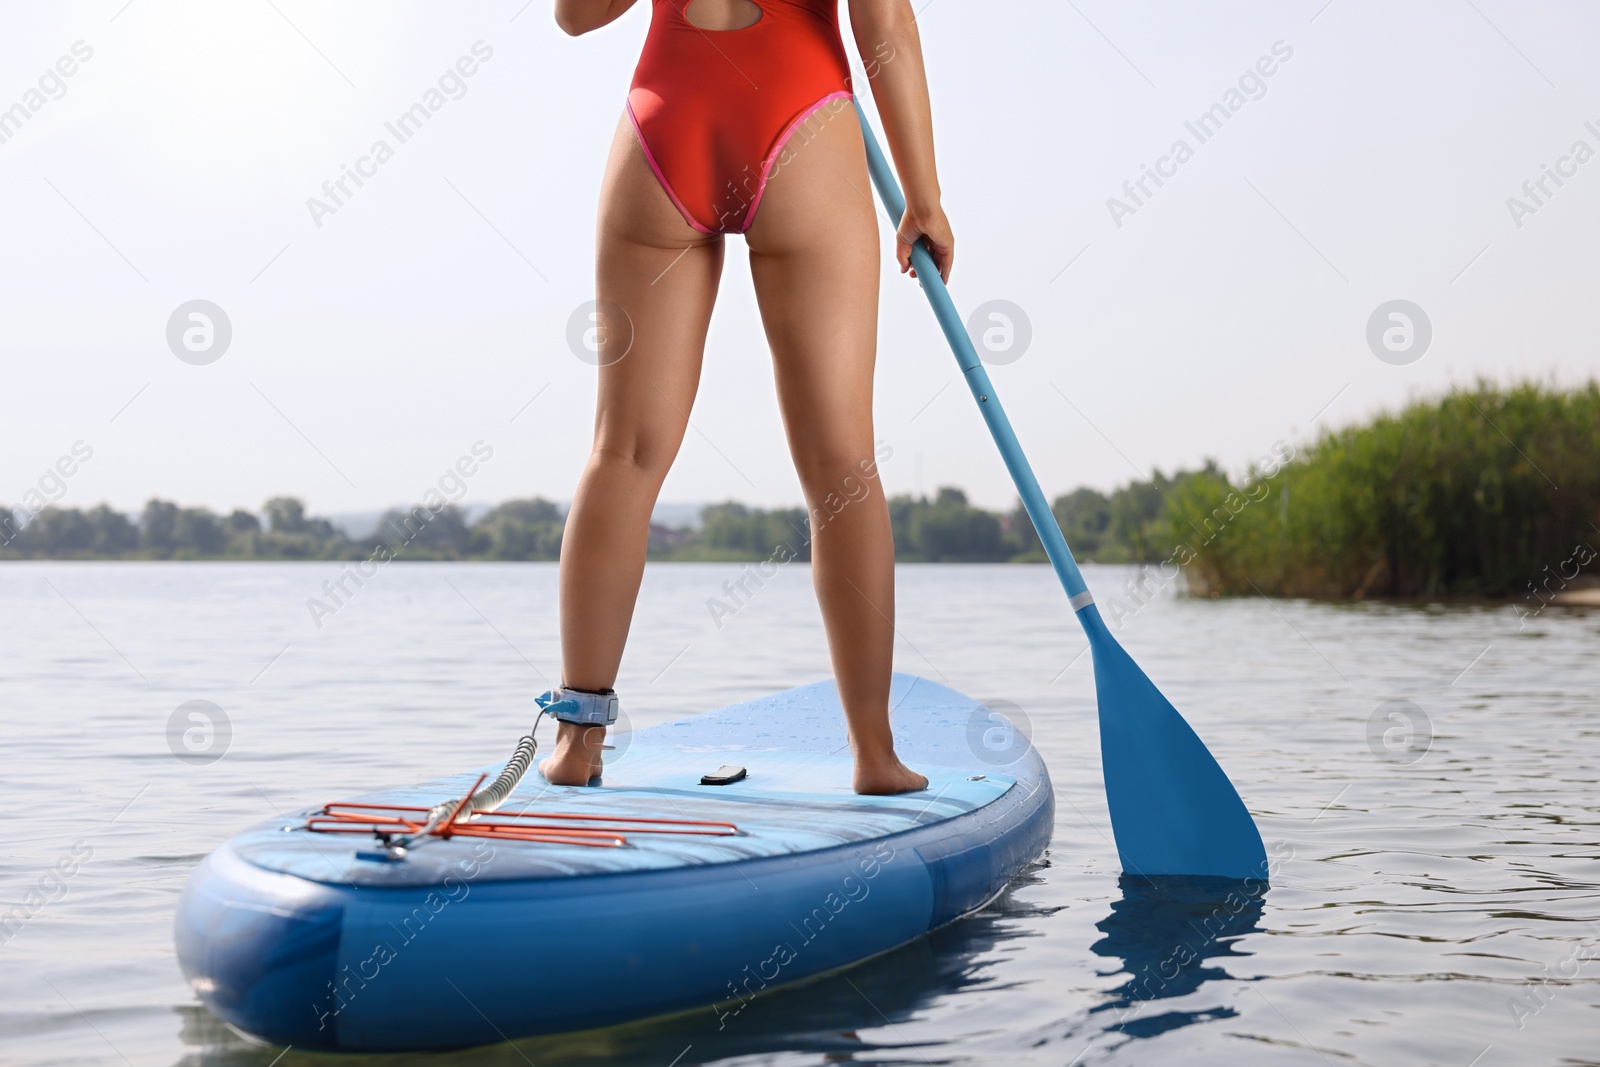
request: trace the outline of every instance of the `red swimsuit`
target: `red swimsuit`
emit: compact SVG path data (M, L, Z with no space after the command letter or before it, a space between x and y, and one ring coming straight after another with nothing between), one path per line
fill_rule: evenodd
M628 96L628 110L643 150L663 188L689 223L704 233L745 232L751 225L767 180L794 130L822 106L850 98L848 63L838 27L837 0L756 0L763 14L755 24L737 30L705 30L690 24L683 11L690 0L654 0L652 21Z

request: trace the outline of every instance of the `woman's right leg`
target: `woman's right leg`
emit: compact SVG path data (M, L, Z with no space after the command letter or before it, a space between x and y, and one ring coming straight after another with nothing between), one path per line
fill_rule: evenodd
M723 239L700 233L683 220L650 169L626 115L614 139L601 195L597 239L597 295L602 307L620 309L627 322L611 321L601 344L594 445L566 521L559 575L562 684L591 691L614 686L644 568L650 512L684 435L697 388L705 340L723 262ZM539 768L552 784L581 785L600 770L604 728L560 723L554 752Z
M891 794L926 789L927 777L905 766L895 752L889 705L894 645L894 549L889 513L875 462L873 395L879 284L879 241L861 132L850 105L819 109L769 180L756 220L748 232L752 276L773 359L784 426L812 519L812 573L855 762L854 787L858 793Z

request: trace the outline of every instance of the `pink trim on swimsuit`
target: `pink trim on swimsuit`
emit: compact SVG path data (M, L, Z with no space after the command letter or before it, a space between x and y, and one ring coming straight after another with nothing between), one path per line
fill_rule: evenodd
M631 101L626 104L626 110L640 146L650 167L658 181L687 223L702 233L712 234L716 232L702 225L694 218L672 187L655 158L648 145L633 109Z
M839 90L829 94L814 104L793 121L781 134L777 143L764 165L761 177L755 194L742 226L739 232L746 232L753 223L755 215L770 176L771 172L795 130L825 106L837 99L853 99L852 93L846 90Z

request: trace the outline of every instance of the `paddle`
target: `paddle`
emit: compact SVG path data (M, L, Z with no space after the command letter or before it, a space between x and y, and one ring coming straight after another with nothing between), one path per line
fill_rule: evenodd
M1197 735L1112 636L1096 606L930 254L920 242L911 250L911 262L1050 560L1087 635L1092 654L1098 701L1103 773L1114 834L1123 870L1139 876L1180 875L1266 879L1267 865L1261 837L1235 789ZM857 105L871 176L891 220L896 225L904 213L904 195L858 101Z

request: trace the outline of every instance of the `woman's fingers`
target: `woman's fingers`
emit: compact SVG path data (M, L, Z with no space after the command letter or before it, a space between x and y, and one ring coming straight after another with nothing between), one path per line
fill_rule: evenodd
M901 271L916 277L916 272L910 261L911 249L919 239L932 258L944 281L948 282L953 264L954 252L954 239L948 221L942 211L936 211L925 219L914 217L908 209L897 231L897 245L896 252Z
M920 230L908 226L903 222L896 236L896 253L901 273L905 273L912 270L910 263L910 256L912 248L917 240L922 236Z
M942 244L935 242L931 236L925 235L923 241L929 252L943 280L948 283L953 263L953 242L949 244Z
M944 281L948 283L954 256L954 237L948 220L942 210L937 210L923 225L925 241Z

